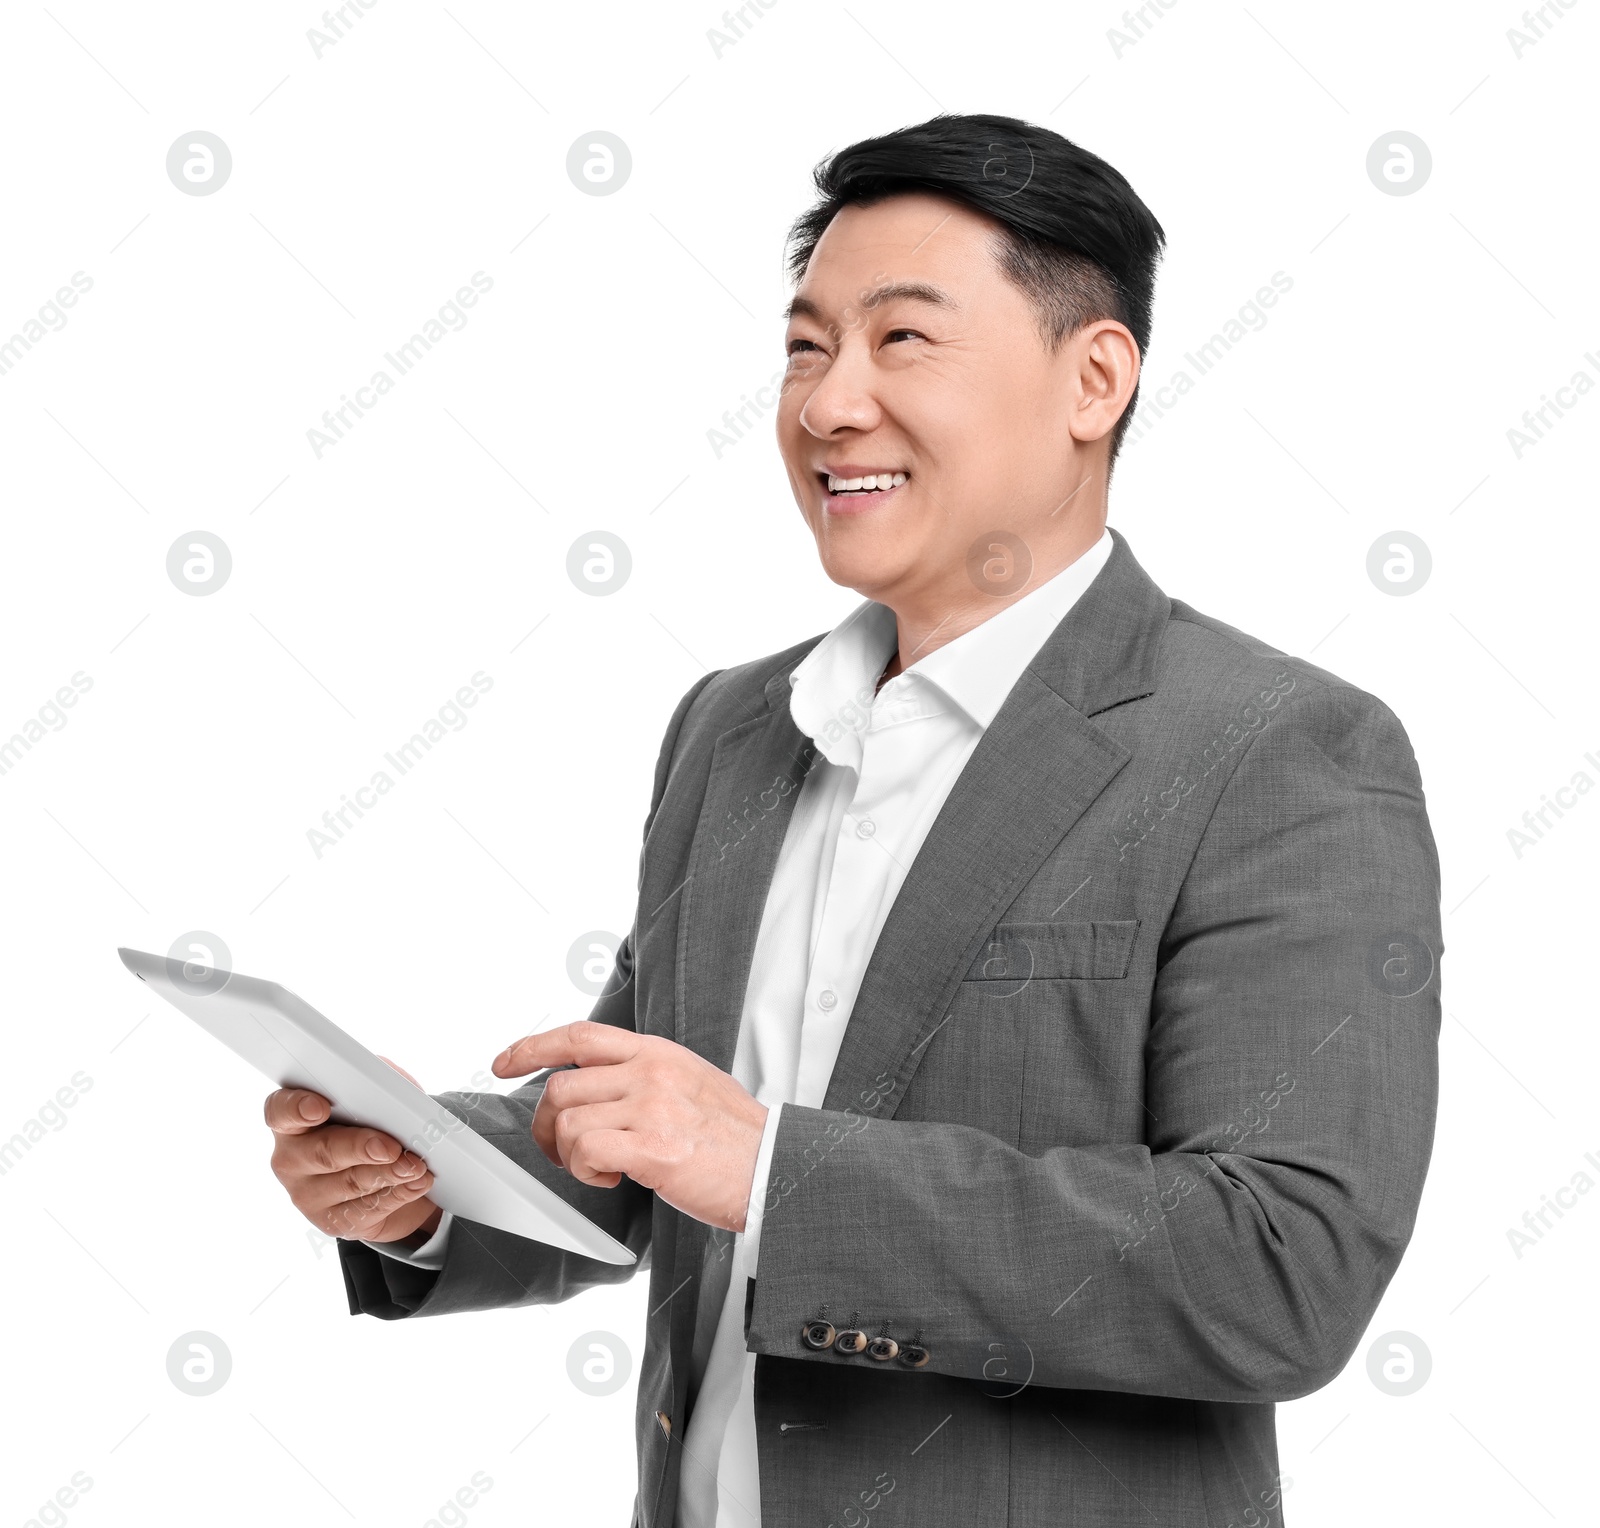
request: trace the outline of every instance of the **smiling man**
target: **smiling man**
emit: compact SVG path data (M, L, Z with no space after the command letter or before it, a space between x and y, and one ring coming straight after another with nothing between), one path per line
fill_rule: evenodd
M1283 1521L1273 1408L1332 1379L1358 1343L1410 1237L1432 1145L1439 1010L1438 862L1407 733L1381 700L1162 593L1106 521L1111 466L1134 405L1163 230L1120 174L1056 134L1004 117L944 117L842 150L817 170L818 204L796 223L778 446L826 572L865 602L829 634L698 681L672 715L655 770L634 922L591 1020L517 1040L493 1062L497 1077L540 1076L505 1096L438 1095L453 1111L649 1262L652 1288L637 1407L638 1528L807 1524L1222 1525ZM267 1099L276 1173L311 1222L338 1236L351 1310L393 1319L556 1301L631 1273L441 1213L425 1165L377 1131L333 1125L319 1096L285 1089Z

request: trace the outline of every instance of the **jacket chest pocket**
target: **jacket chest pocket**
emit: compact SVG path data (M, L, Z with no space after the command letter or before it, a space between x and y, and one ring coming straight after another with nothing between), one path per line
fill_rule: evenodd
M967 982L1025 983L1033 979L1125 979L1140 919L998 924L966 972Z

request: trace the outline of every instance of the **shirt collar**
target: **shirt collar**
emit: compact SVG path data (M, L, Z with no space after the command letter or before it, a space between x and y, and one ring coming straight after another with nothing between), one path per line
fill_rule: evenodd
M1109 532L1103 530L1098 541L1060 572L975 627L912 664L906 674L919 674L939 687L983 729L987 728L1026 667L1098 574L1114 547Z
M796 725L832 763L860 765L860 735L868 727L875 702L875 684L893 653L897 642L895 617L889 608L871 600L863 602L828 633L790 673L790 709Z
M874 601L864 601L820 641L790 674L791 712L796 724L833 763L859 764L861 734L870 725L877 703L894 704L916 685L931 685L962 710L981 731L986 729L1029 662L1101 570L1114 545L1105 530L1097 542L1062 571L967 632L920 659L874 694L877 680L896 648L897 628L892 610Z

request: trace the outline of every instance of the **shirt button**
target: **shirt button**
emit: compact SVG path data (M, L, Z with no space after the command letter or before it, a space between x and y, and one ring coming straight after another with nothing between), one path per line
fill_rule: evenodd
M838 999L835 993L830 989L823 989L819 994L817 999L818 1005L825 1012L831 1011L836 1007Z
M871 818L863 818L857 822L855 831L859 839L870 839L876 834L876 824Z

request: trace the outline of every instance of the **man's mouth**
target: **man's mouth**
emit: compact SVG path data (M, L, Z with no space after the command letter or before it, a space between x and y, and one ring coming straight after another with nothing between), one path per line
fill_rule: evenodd
M831 498L863 500L888 493L908 482L909 474L904 471L890 468L845 475L822 472L817 476Z

